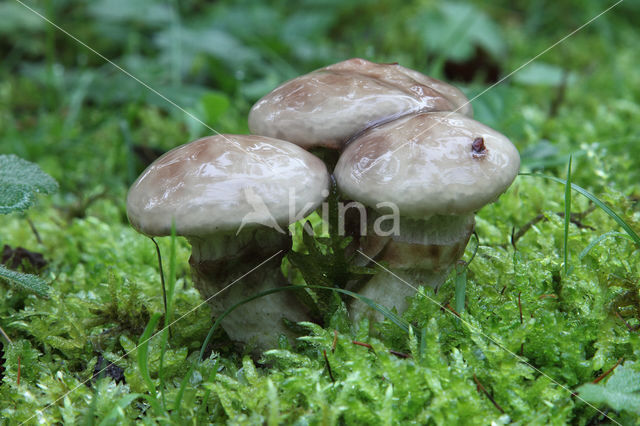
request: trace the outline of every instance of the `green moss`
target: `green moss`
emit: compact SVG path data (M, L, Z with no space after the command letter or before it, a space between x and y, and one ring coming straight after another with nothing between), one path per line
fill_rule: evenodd
M11 47L0 68L0 145L3 150L36 163L60 183L59 193L38 200L28 214L42 239L40 243L22 215L1 216L0 245L20 246L43 254L49 265L40 274L49 283L49 300L22 293L0 283L0 324L14 342L5 346L4 376L0 386L0 424L38 423L249 424L589 424L603 416L571 393L605 373L622 357L626 366L640 359L639 249L632 241L609 232L622 230L611 218L574 191L572 212L586 212L567 229L569 273L564 274L564 185L522 175L499 200L477 212L478 251L467 272L465 307L460 319L441 306L454 303L454 276L436 293L426 288L403 316L412 326L409 335L390 322L353 324L335 297L323 304L337 310L326 317L326 328L302 323L305 334L294 348L285 344L252 360L219 333L208 358L198 361L200 346L211 326L210 312L191 283L188 260L190 249L185 239L177 239L174 320L160 372L161 338L152 338L146 362L157 393L152 394L139 369L136 345L151 316L164 310L154 245L127 224L124 201L129 183L146 167L138 147L167 149L211 132L108 66L60 33L32 24L17 33L0 24L0 33ZM252 2L181 2L177 21L168 4L148 4L122 9L115 0L101 0L93 6L52 2L47 13L57 23L179 103L219 131L246 132L246 114L254 101L283 80L353 55L403 64L444 79L447 59L468 60L475 52L474 43L504 52L493 59L503 77L600 12L605 6L595 0L553 3L468 1L451 7L434 2L287 2L271 5ZM637 233L640 228L639 200L640 75L637 71L637 5L627 1L542 56L524 78L510 78L473 101L476 118L510 136L522 154L522 169L565 178L568 155L573 154L572 182L587 189L616 211ZM91 379L99 354L123 369L126 383ZM595 405L621 424L637 424L637 413L610 408L605 397ZM294 246L301 255L297 265L331 267L330 256L314 264L299 232ZM477 11L473 26L443 25L444 31L430 31L429 23L464 22L453 10ZM484 67L462 89L472 97L492 84L483 80ZM283 266L297 284L318 275L310 266L302 273L293 269L293 260ZM317 248L323 254L340 252L343 242L326 239ZM513 246L510 237L528 223L532 225ZM171 242L159 239L161 250L168 260ZM564 90L557 79L566 70L569 76ZM344 279L346 269L341 265L332 280ZM478 381L504 413L478 388ZM405 359L392 354L390 349L412 356ZM315 215L312 224L319 231L321 218ZM482 28L477 33L464 34L465 28ZM171 35L180 34L184 41L177 45ZM353 340L370 344L373 349L354 344Z

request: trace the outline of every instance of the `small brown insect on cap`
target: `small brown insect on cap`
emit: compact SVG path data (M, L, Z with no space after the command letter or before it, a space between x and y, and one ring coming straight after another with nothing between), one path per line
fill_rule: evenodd
M518 151L507 138L498 132L470 118L456 113L435 112L408 116L371 129L351 142L345 149L338 162L334 173L340 190L348 197L374 208L381 202L393 202L403 216L423 218L433 215L457 215L471 213L492 202L510 186L518 172L520 161Z

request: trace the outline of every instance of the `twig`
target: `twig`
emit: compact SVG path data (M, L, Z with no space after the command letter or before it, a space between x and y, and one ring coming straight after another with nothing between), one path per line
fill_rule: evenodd
M550 298L557 299L558 297L557 295L553 294L543 294L539 296L539 299L543 299Z
M640 325L636 326L635 327L629 324L620 314L617 310L614 313L625 325L631 332L636 332L640 326Z
M449 303L446 303L443 307L451 312L459 318L460 318L460 314L452 307L451 307Z
M338 335L338 331L334 329L334 336L332 344L331 350L332 354L335 350L337 343Z
M88 197L87 199L78 201L73 205L66 209L66 214L69 219L77 218L81 218L86 216L86 211L92 203L106 196L108 191L105 187L101 192Z
M405 359L412 358L412 355L410 354L400 352L393 350L389 350L389 353L398 357L401 358Z
M353 340L352 342L353 344L365 347L375 352L372 346L373 345L371 345L367 343Z
M9 337L4 330L0 326L0 334L6 339L9 344L13 344L12 340Z
M31 219L27 216L26 215L26 220L30 227L36 239L39 244L43 244L43 242L37 229Z
M473 378L477 386L478 391L482 391L498 410L503 414L505 413L501 406L498 404L485 388L480 382L477 378L475 374L473 374Z
M623 360L623 358L619 358L616 364L608 370L602 374L592 382L592 383L596 384L602 380L617 368L617 367Z
M521 292L519 292L518 295L518 304L520 319L520 323L523 324L523 315L521 301Z
M333 376L331 368L326 352L327 351L323 349L323 355L328 373L331 381L333 382L331 383L335 383L335 380Z

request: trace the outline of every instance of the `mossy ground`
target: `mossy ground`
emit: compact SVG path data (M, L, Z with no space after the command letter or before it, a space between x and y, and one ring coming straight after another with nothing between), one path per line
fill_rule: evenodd
M207 308L190 282L187 241L177 239L173 319L179 319L163 352L162 335L150 340L147 361L141 364L136 346L149 321L164 310L154 245L127 225L124 203L127 188L143 167L145 152L168 149L210 132L15 3L0 4L0 9L13 18L0 24L0 48L7 52L0 68L0 149L37 163L60 183L60 191L27 213L43 241L39 243L23 215L0 216L0 242L42 253L49 264L41 274L50 284L49 299L23 294L0 283L0 324L15 344L5 346L4 376L0 390L0 417L3 424L231 423L236 424L503 424L593 424L604 417L571 393L580 385L591 382L622 358L626 362L640 359L640 297L638 290L640 251L632 241L613 234L583 253L601 234L622 229L606 214L574 191L572 212L589 212L570 225L568 235L569 274L564 271L564 186L538 177L520 175L504 196L477 214L478 251L467 272L466 303L460 320L441 306L454 303L454 277L436 294L425 288L426 297L416 296L404 317L413 325L409 335L389 322L359 329L338 309L324 329L311 324L295 349L284 344L254 361L218 333L211 354L204 362L197 361L199 349L212 324ZM103 0L88 5L71 1L32 4L57 23L222 132L245 132L249 105L280 82L323 65L354 56L403 64L445 79L447 67L467 61L477 69L471 80L459 84L470 98L491 86L490 67L472 61L477 47L504 76L609 6L599 1L556 2L537 6L530 2L464 3L369 1L259 4L251 2L134 3ZM522 153L523 171L538 171L565 178L569 153L573 155L572 180L609 205L636 231L640 230L640 146L640 78L637 55L639 8L635 2L625 2L552 50L530 66L473 101L477 119L508 135ZM125 383L116 383L108 377L91 380L99 354L124 370ZM597 406L618 422L638 424L638 414ZM512 246L510 236L539 215L544 215ZM168 266L170 240L159 239ZM139 366L148 364L151 386ZM390 354L389 349L411 355L411 359ZM477 388L477 379L497 403ZM355 340L371 344L372 349L351 343Z

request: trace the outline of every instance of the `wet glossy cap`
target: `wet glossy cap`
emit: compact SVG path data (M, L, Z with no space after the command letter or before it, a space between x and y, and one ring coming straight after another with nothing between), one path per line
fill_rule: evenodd
M132 226L146 235L169 235L174 219L177 234L188 236L201 236L258 224L274 227L278 225L283 227L297 220L302 212L307 214L319 206L326 195L330 176L321 160L297 146L288 142L260 136L238 135L217 135L198 140L178 147L166 153L147 168L130 188L127 198L127 214Z
M520 162L518 151L506 137L494 130L466 116L454 113L434 112L405 117L369 130L349 144L341 155L334 172L340 190L348 197L374 208L378 202L392 202L398 207L401 215L419 218L425 218L436 214L443 215L471 213L492 202L508 188L517 175Z
M378 64L361 59L355 58L326 67L286 82L259 100L252 108L249 115L249 128L252 133L288 140L307 149L318 145L338 150L351 137L374 124L393 119L406 114L433 111L452 111L464 104L467 100L460 91L452 86L395 64ZM465 106L464 112L471 113L470 106Z
M448 100L453 107L447 111L454 111L472 118L473 113L471 104L465 95L457 88L440 80L430 77L415 70L404 67L396 63L376 63L358 58L354 58L326 67L326 69L331 70L351 71L357 73L384 81L399 87L409 87L419 96L423 95L421 94L422 87L427 87L438 92ZM431 112L426 110L420 112ZM416 82L420 84L417 87Z

